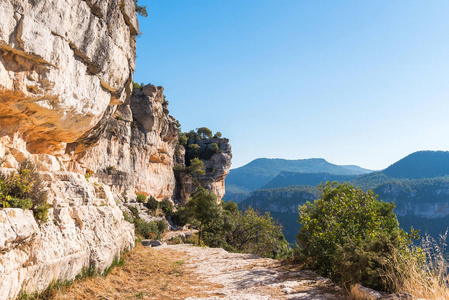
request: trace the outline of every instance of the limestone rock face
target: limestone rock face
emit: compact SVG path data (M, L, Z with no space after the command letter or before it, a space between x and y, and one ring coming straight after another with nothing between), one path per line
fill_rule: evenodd
M120 251L132 249L134 245L134 238L133 225L124 221L122 212L117 206L113 196L108 187L100 183L90 184L83 176L64 171L57 172L43 172L41 175L48 191L48 202L52 205L49 211L49 221L44 224L37 224L31 211L19 209L0 209L0 280L2 284L0 291L0 299L9 299L17 297L21 290L33 291L45 289L53 280L60 279L67 280L72 279L85 268L94 267L102 271L110 265L114 258L120 257Z
M60 1L56 0L35 1L15 0L0 0L0 57L0 129L2 135L18 133L27 140L26 149L32 153L55 153L64 149L65 143L74 142L98 123L108 106L123 103L131 91L132 75L135 65L135 35L139 30L132 0L124 1L124 9L120 9L120 0L87 1L77 0Z
M168 110L164 107L163 88L149 85L142 88L134 90L128 104L120 105L112 117L108 119L105 129L99 138L98 143L94 146L85 151L76 153L76 144L72 160L68 165L69 169L83 173L90 172L102 182L110 187L115 194L119 194L127 199L132 199L139 193L152 196L161 201L165 198L173 200L176 182L173 171L174 161L174 153L177 142L177 123L174 117L168 115Z
M113 193L113 186L104 183L97 178L88 179L76 158L73 148L80 152L92 148L97 142L117 106L125 102L131 94L132 74L135 67L135 36L139 31L133 0L65 0L0 0L0 173L5 174L12 173L26 160L32 160L37 166L48 194L49 220L46 224L37 224L31 211L16 209L0 209L0 299L14 299L23 288L29 292L46 288L51 281L59 279L72 279L85 267L95 267L103 271L121 251L132 248L134 244L134 227L124 220L122 212L117 204L121 198Z

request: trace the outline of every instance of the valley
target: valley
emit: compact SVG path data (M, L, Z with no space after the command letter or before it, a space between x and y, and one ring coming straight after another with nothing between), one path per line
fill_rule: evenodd
M422 234L428 233L435 238L444 233L449 225L447 221L449 214L449 152L439 151L420 151L409 155L381 171L371 171L359 168L365 174L344 174L347 170L336 168L334 164L331 169L323 160L307 160L307 167L295 172L283 170L273 177L275 167L269 166L272 178L267 183L268 175L261 181L258 189L249 191L249 186L242 184L236 188L247 188L248 192L239 194L232 181L230 182L231 190L228 200L237 199L241 207L251 207L264 212L269 211L284 227L284 233L289 243L295 243L295 237L300 227L297 222L298 216L297 207L315 199L319 196L318 184L328 181L347 182L352 185L368 190L372 189L379 197L378 199L387 202L393 202L397 205L395 210L401 227L406 230L412 227L420 230ZM231 171L229 177L236 173L238 177L245 182L240 174L244 173L248 177L256 170L255 178L260 178L263 168L255 169L251 164L257 164L257 160L245 166ZM283 159L283 163L287 165L290 161ZM291 161L294 166L296 161ZM323 172L326 168L328 172ZM251 186L256 186L253 182Z

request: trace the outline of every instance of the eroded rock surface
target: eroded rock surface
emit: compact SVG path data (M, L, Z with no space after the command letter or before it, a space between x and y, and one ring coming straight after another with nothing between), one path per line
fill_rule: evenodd
M134 90L128 104L124 104L118 107L117 111L106 121L104 129L98 137L71 144L71 161L66 165L71 171L93 175L106 185L110 186L113 192L122 196L127 199L133 199L137 193L154 196L159 202L165 198L173 200L176 181L173 173L174 159L174 152L177 142L177 123L174 117L170 116L168 110L163 103L163 88L150 85ZM96 144L84 151L86 142L92 145L93 140L98 140Z
M64 150L65 143L73 142L98 123L108 106L123 103L131 92L132 76L135 65L135 35L138 28L133 1L129 0L124 2L126 9L120 9L120 0L94 1L71 0L67 1L49 0L42 1L0 0L0 19L2 23L0 30L0 107L0 127L3 134L19 133L27 140L27 150L32 153L53 153Z
M51 0L40 1L10 0L0 0L0 170L4 175L13 172L26 160L31 160L37 165L48 194L49 220L46 224L37 224L31 211L16 209L0 209L0 299L15 298L21 290L33 291L46 288L51 281L59 279L72 279L85 267L95 267L103 271L121 251L132 248L134 244L134 230L132 225L125 221L117 203L120 197L113 194L114 187L94 177L88 180L83 168L78 167L72 144L83 145L85 151L93 147L120 103L125 103L131 94L132 74L135 67L135 36L139 30L133 1L110 0L98 1L69 0L65 1Z
M84 177L71 173L62 171L44 174L47 180L46 185L49 192L49 202L52 206L49 211L49 219L47 223L38 225L35 220L31 211L27 210L9 208L0 210L0 282L2 283L0 291L0 299L9 299L17 297L21 290L30 292L44 289L53 281L59 279L72 279L85 268L94 267L101 271L108 267L112 263L113 259L119 257L121 251L132 249L134 245L134 235L133 226L124 220L121 210L117 206L108 187L98 183L94 185L88 183Z

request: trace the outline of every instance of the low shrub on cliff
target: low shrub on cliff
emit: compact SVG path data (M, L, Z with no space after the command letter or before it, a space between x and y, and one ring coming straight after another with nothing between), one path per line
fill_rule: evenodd
M161 238L161 234L165 231L166 227L166 224L164 220L152 222L146 222L143 220L139 218L134 220L134 221L136 232L139 236L140 235L146 239L159 239Z
M161 210L164 215L172 215L173 213L174 206L172 202L167 198L164 198L163 201L158 201L153 197L151 196L146 199L145 206L147 208L153 212L161 212Z
M147 197L143 194L137 194L137 196L136 200L141 203L146 203L147 201Z
M152 196L150 196L147 201L145 205L147 208L153 211L155 211L160 207L160 203Z
M132 83L133 87L133 89L138 89L144 87L145 85L143 82L139 84L139 83L133 81Z
M167 198L164 198L162 202L159 202L160 207L163 212L166 216L169 216L173 214L174 207L173 203Z
M38 221L45 222L47 221L47 212L50 206L47 203L47 195L43 188L42 183L37 170L34 164L27 160L20 165L19 171L7 176L0 177L0 201L3 208L7 207L27 209L31 209L33 212L35 217Z
M133 223L135 227L135 233L140 236L146 239L160 239L163 232L167 229L167 225L165 220L155 221L151 222L147 222L140 218L139 212L137 208L129 206L128 208L131 212L133 216L132 220L128 214L124 213L125 220Z
M303 225L297 237L300 248L296 252L296 258L309 267L313 268L323 275L331 277L334 281L348 287L355 282L379 290L394 291L394 282L399 278L395 276L387 276L386 270L390 270L390 274L401 274L405 269L408 260L414 261L418 264L423 261L423 254L421 248L412 248L412 239L418 238L417 231L412 230L410 234L400 229L396 216L393 212L395 205L391 203L380 202L371 190L367 192L346 184L328 183L319 187L322 195L320 199L316 200L312 203L308 202L304 205L299 207L299 222ZM407 258L407 260L398 260L398 258Z

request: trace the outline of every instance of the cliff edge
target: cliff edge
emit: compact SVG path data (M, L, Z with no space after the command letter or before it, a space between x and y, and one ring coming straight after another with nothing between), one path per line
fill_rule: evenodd
M162 87L148 85L132 90L132 76L135 66L135 38L139 31L134 0L9 1L0 0L0 116L0 180L17 173L24 164L31 162L36 168L49 208L46 222L35 218L31 210L16 208L0 183L0 227L0 300L15 298L23 291L30 292L44 290L53 280L71 280L85 268L94 268L101 272L123 251L134 248L134 225L124 220L122 209L123 203L136 201L136 194L152 195L158 201L186 202L192 191L187 188L179 199L180 184L174 173L178 143L178 122L169 113ZM228 141L224 139L219 143L221 152L204 161L205 173L200 180L203 186L214 191L220 200L224 193L224 179L229 171L231 154Z
M4 208L0 210L0 299L15 298L21 290L32 291L45 289L52 281L60 279L72 279L85 268L93 267L103 271L124 250L132 248L134 244L134 230L132 225L124 220L112 188L98 178L88 178L83 164L78 161L73 145L84 145L84 152L98 144L98 140L94 138L120 104L125 103L131 94L133 73L135 66L135 36L139 31L133 0L85 1L24 1L0 1L0 79L0 171L2 175L14 173L24 161L31 161L37 166L50 207L47 222L37 223L31 211L14 208Z

